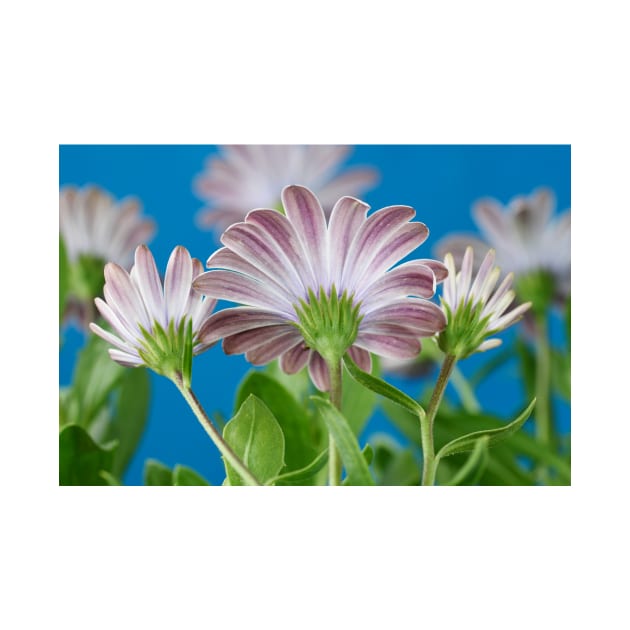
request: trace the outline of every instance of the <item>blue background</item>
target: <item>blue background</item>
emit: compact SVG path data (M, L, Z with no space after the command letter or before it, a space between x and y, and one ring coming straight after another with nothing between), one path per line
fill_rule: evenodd
M461 231L478 232L470 214L471 204L480 197L490 196L506 203L517 194L529 194L535 187L548 186L555 192L558 212L570 208L570 145L476 146L357 145L345 164L374 166L380 173L380 183L361 197L375 209L392 204L408 204L417 210L417 218L430 228L430 238L412 256L433 257L432 247L446 234ZM178 145L110 145L60 146L60 185L98 184L118 198L132 195L140 198L146 215L155 219L158 225L157 234L149 244L161 273L174 246L181 244L204 263L219 243L214 234L197 228L193 218L205 204L193 192L192 179L202 171L207 157L218 151L216 146ZM168 380L151 373L152 395L150 415L146 431L124 479L124 484L141 485L144 462L148 458L157 459L170 466L180 463L194 468L214 484L221 484L224 474L218 453L175 388ZM234 396L238 383L250 367L241 356L225 356L219 344L194 360L193 385L208 413L219 412L227 418L231 417ZM502 415L512 413L524 400L516 363L512 363L481 386L477 393L484 410ZM70 326L64 332L64 345L60 353L59 379L62 386L70 382L77 350L84 344L83 333ZM414 395L428 383L392 378L391 382ZM570 407L556 400L561 428L567 432L570 420ZM368 425L362 440L373 431L391 430L378 413ZM462 372L468 373L485 358L480 354L461 363ZM559 322L553 321L553 333L556 338L561 334ZM514 334L512 330L503 333L503 337Z

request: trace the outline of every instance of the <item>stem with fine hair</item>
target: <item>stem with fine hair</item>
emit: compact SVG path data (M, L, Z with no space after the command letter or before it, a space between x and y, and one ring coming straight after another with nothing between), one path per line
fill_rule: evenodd
M443 397L448 382L456 363L457 359L454 355L447 354L444 359L430 402L426 415L421 415L420 417L422 448L423 452L423 462L422 485L434 485L435 481L436 469L433 427L436 414Z
M342 404L342 374L341 359L327 362L330 376L330 401L340 412ZM328 465L329 475L329 485L334 486L340 485L341 479L342 466L340 458L333 436L329 432L329 461Z
M228 463L230 464L243 480L246 485L255 486L261 485L251 472L229 445L225 441L208 416L190 386L184 385L183 379L181 374L177 373L172 380L190 407L204 429Z

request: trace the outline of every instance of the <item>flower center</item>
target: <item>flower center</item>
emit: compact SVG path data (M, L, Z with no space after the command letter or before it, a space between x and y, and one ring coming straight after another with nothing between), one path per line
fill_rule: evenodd
M308 301L301 299L294 307L298 320L295 325L300 331L307 346L315 350L328 362L339 361L354 342L357 336L362 317L359 313L360 303L354 305L353 296L349 296L345 290L339 297L334 283L329 296L321 286L318 295L310 288L308 294Z

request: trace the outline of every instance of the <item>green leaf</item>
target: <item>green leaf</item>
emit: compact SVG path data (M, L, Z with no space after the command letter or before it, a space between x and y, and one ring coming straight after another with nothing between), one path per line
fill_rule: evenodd
M282 474L275 477L268 481L266 485L303 485L303 482L310 480L324 467L328 460L328 448L321 453L307 466L302 469Z
M151 459L149 459L145 462L144 473L144 485L149 486L173 486L173 475L170 469L159 461Z
M371 390L365 387L349 375L348 371L342 370L342 402L341 407L343 415L348 421L355 435L359 435L373 412L377 399L376 394Z
M67 425L59 432L59 485L109 485L105 478L101 475L102 471L111 472L115 444L102 447L95 443L86 431L78 425Z
M173 470L173 486L206 486L211 485L202 476L190 468L179 464L177 464Z
M286 374L279 366L279 359L269 363L263 372L269 376L281 385L300 403L305 400L312 390L312 385L308 373L308 369L304 368L295 374Z
M368 389L390 400L396 404L419 416L424 415L424 411L422 407L418 402L385 381L368 373L361 370L352 360L347 354L344 358L344 363L353 379Z
M100 472L100 476L106 481L106 485L113 486L120 486L122 485L119 479L109 472L102 470Z
M346 418L333 406L331 402L318 396L312 396L311 399L314 403L334 440L346 470L349 485L374 485L366 460L360 448L356 438Z
M67 420L71 423L87 428L106 404L109 395L127 369L112 361L107 350L109 345L98 336L91 334L79 355L74 371L72 384L66 402L66 408Z
M377 434L370 437L374 447L374 458L372 466L379 486L397 486L420 485L420 465L412 450L408 448L403 448L395 442L391 436L384 434Z
M264 484L278 475L280 471L284 466L285 440L282 430L277 420L265 404L253 394L249 394L234 417L226 425L223 432L223 436L226 441L260 483ZM243 485L241 478L228 462L225 462L226 470L229 479L230 485Z
M571 355L559 350L551 349L551 374L552 388L556 391L567 401L571 402Z
M112 472L121 478L135 452L146 427L150 401L150 373L145 369L138 368L125 370L116 392L111 420L105 423L100 430L103 434L102 438L91 430L92 435L100 441L118 440L118 447L114 455L114 460Z
M474 432L460 437L453 440L447 444L440 450L436 456L437 461L444 457L458 453L472 450L479 439L483 437L488 437L488 447L489 447L505 439L520 429L528 418L535 405L536 399L534 398L524 411L512 422L500 428Z
M474 447L464 465L446 485L476 485L484 469L488 462L488 448L489 436L483 436L477 440Z
M60 325L62 320L65 308L70 285L70 266L64 241L60 235L59 242L59 311Z
M326 446L325 435L321 422L306 410L285 387L268 374L258 371L252 371L247 374L239 388L236 398L236 409L240 409L243 404L250 395L254 395L258 399L263 402L279 424L284 436L285 444L284 456L286 464L285 472L298 471L309 465Z

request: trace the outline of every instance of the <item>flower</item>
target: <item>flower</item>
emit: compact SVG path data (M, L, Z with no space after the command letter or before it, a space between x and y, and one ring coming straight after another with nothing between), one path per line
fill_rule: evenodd
M110 358L124 366L133 367L145 365L157 372L172 378L178 373L186 372L187 343L192 345L192 354L198 355L212 345L199 339L199 330L206 323L211 312L216 304L216 300L204 298L192 290L192 280L203 271L203 265L198 259L191 259L189 252L183 246L178 246L172 251L167 265L163 287L153 256L147 246L141 245L135 250L135 263L129 273L118 264L109 262L105 267L104 300L96 298L95 303L100 313L113 329L114 334L93 323L89 324L91 330L116 348L109 349Z
M283 187L290 184L302 184L316 192L328 216L334 203L343 195L357 195L372 187L378 177L375 169L364 167L351 169L340 175L336 175L340 165L351 151L349 146L309 145L234 145L221 147L222 156L213 156L208 160L205 171L195 179L195 188L198 196L213 206L201 211L198 217L198 224L204 228L217 228L222 231L233 223L243 220L248 211L254 208L279 208L280 201L279 194Z
M362 370L371 370L371 352L384 356L403 358L417 355L420 350L419 338L432 335L444 328L445 318L440 308L427 300L435 294L436 282L445 278L446 270L440 261L414 260L389 269L427 239L428 229L423 223L409 221L416 213L408 206L390 206L367 216L368 204L346 195L337 201L327 222L319 201L308 188L292 185L284 188L281 196L286 215L271 209L257 209L249 212L244 221L230 226L220 238L224 246L207 260L208 271L194 280L193 287L210 297L233 301L243 305L216 312L201 329L200 337L207 344L222 338L226 354L244 354L253 365L262 365L278 357L283 371L292 375L307 365L313 382L323 392L330 388L329 362L340 360L346 351Z
M461 269L457 274L453 256L448 252L445 257L445 265L448 270L448 275L443 286L442 304L448 324L438 337L438 345L445 353L464 358L476 352L482 352L500 345L501 339L487 337L503 330L520 319L531 306L530 302L522 304L506 313L515 296L514 291L510 290L513 274L509 273L503 280L498 288L494 290L500 275L500 269L494 265L495 257L494 249L487 252L473 281L473 248L468 246L464 254Z
M118 202L107 192L95 186L87 186L81 189L74 186L68 186L61 189L59 194L60 210L60 232L63 238L69 260L73 262L84 256L100 259L104 262L114 262L127 269L132 265L134 249L140 244L146 243L154 236L155 224L152 220L140 216L140 205L137 200L128 198Z
M518 281L541 272L546 275L551 285L549 292L558 300L565 300L570 294L570 209L552 219L555 202L553 191L540 187L528 196L518 196L511 200L506 208L493 199L482 199L473 206L473 216L487 243L473 236L465 235L456 235L445 238L436 247L437 254L442 259L448 251L452 254L457 265L461 265L466 247L472 246L479 261L491 246L495 250L497 263L503 270L513 272Z

